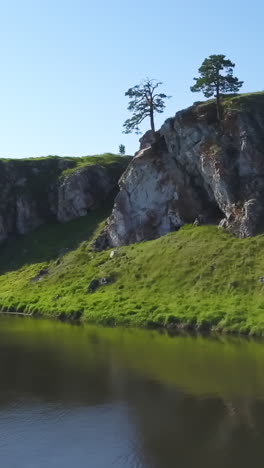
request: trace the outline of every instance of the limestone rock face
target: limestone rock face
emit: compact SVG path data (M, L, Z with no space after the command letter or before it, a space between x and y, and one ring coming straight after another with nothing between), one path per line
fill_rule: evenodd
M51 157L51 158L20 160L0 160L0 242L5 240L12 235L28 233L44 223L49 222L66 222L87 214L89 210L99 207L118 191L118 180L128 162L129 158L122 158L117 162L110 163L106 166L97 164L85 165L78 169L73 158L67 158Z
M157 134L155 133L151 130L149 130L139 139L140 145L140 151L144 149L148 148L153 144L155 143Z
M43 223L43 219L39 216L38 211L36 204L34 200L30 199L21 196L16 198L16 221L15 223L17 232L20 234L25 234L29 232L39 226Z
M81 216L85 216L89 210L93 209L102 203L111 193L116 188L117 180L110 176L109 172L106 168L96 165L82 168L70 175L62 181L58 188L58 200L57 219L61 222L65 222Z
M156 141L146 148L138 152L119 181L120 188L112 213L103 232L99 236L94 245L95 249L132 243L154 238L177 229L185 223L192 223L197 219L202 219L209 223L218 223L238 237L252 236L263 230L264 206L264 101L252 107L241 98L233 108L226 108L221 124L217 120L215 103L198 104L176 114L174 118L168 119L156 134Z

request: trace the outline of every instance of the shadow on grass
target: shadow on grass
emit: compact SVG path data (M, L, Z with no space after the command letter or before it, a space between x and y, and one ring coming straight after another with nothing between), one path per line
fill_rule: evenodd
M111 212L113 203L112 202L103 208L90 212L85 216L63 224L56 223L52 223L41 226L36 230L26 235L11 238L0 246L0 275L10 271L18 270L24 266L36 263L48 262L57 258L72 250L76 249L84 241L88 241L92 239L98 229L100 224L108 217Z

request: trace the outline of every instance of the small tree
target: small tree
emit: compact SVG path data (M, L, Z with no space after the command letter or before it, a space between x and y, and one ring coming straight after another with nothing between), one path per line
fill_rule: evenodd
M237 77L233 77L233 69L236 65L224 57L226 55L211 55L205 59L199 69L200 77L193 79L197 82L190 88L192 92L198 92L202 91L205 97L209 98L215 95L217 106L217 117L219 121L221 118L221 111L220 100L221 94L228 93L237 93L243 84L243 81L239 81Z
M123 133L129 134L133 132L140 133L139 126L145 118L149 117L151 129L155 133L154 116L155 112L162 113L165 108L164 100L170 97L162 93L157 93L156 90L162 83L156 80L146 78L140 85L133 86L133 88L129 88L125 95L129 97L130 101L127 109L133 113L131 118L126 120L123 125L124 129Z
M125 155L125 146L122 144L120 144L119 147L119 154L121 155Z

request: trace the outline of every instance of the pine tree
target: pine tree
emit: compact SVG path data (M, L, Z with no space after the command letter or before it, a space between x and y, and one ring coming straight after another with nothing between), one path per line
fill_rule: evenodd
M156 90L162 83L156 80L150 80L148 78L140 84L129 89L125 94L130 100L128 110L133 113L131 118L126 120L123 126L125 130L122 132L127 134L133 132L140 133L139 126L145 118L149 118L151 130L155 133L154 114L157 113L162 113L165 108L164 100L171 97L161 93L157 93Z
M239 81L237 77L233 77L233 69L236 65L224 57L226 55L211 55L205 59L199 69L200 77L193 79L197 82L190 88L192 92L198 92L202 91L205 97L209 98L215 95L217 106L217 117L219 121L221 118L221 101L220 103L221 94L228 93L237 93L243 84L243 81Z

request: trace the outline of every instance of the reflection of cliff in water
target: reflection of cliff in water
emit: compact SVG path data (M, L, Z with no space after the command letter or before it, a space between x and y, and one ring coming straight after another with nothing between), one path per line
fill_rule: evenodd
M261 371L264 367L263 344L255 342L179 337L174 338L150 332L92 327L75 327L55 322L13 320L4 322L1 318L0 337L0 415L16 404L29 407L36 402L45 408L50 403L51 413L58 403L62 408L71 409L70 413L87 414L87 425L92 424L88 417L93 417L92 431L98 431L103 440L105 427L100 418L100 408L110 408L104 419L112 430L118 431L120 427L119 419L121 411L125 429L122 435L127 442L129 461L120 458L118 467L127 468L231 468L262 467L262 451L264 431L264 401L263 380ZM75 432L80 430L77 423ZM85 412L91 406L91 412Z
M242 468L252 466L256 468L263 466L264 402L247 399L228 401L214 398L198 399L152 381L136 386L130 384L126 391L126 397L133 409L133 420L137 427L138 439L141 445L140 450L143 457L151 468L194 468Z
M98 352L95 344L87 347L87 355L82 357L85 362L78 362L69 352L65 354L61 343L50 343L47 336L47 347L39 346L32 346L32 343L20 342L0 345L0 405L4 405L8 402L14 400L22 395L25 400L62 401L66 404L87 405L103 404L109 402L112 398L111 370L108 360ZM69 348L77 344L69 341Z

